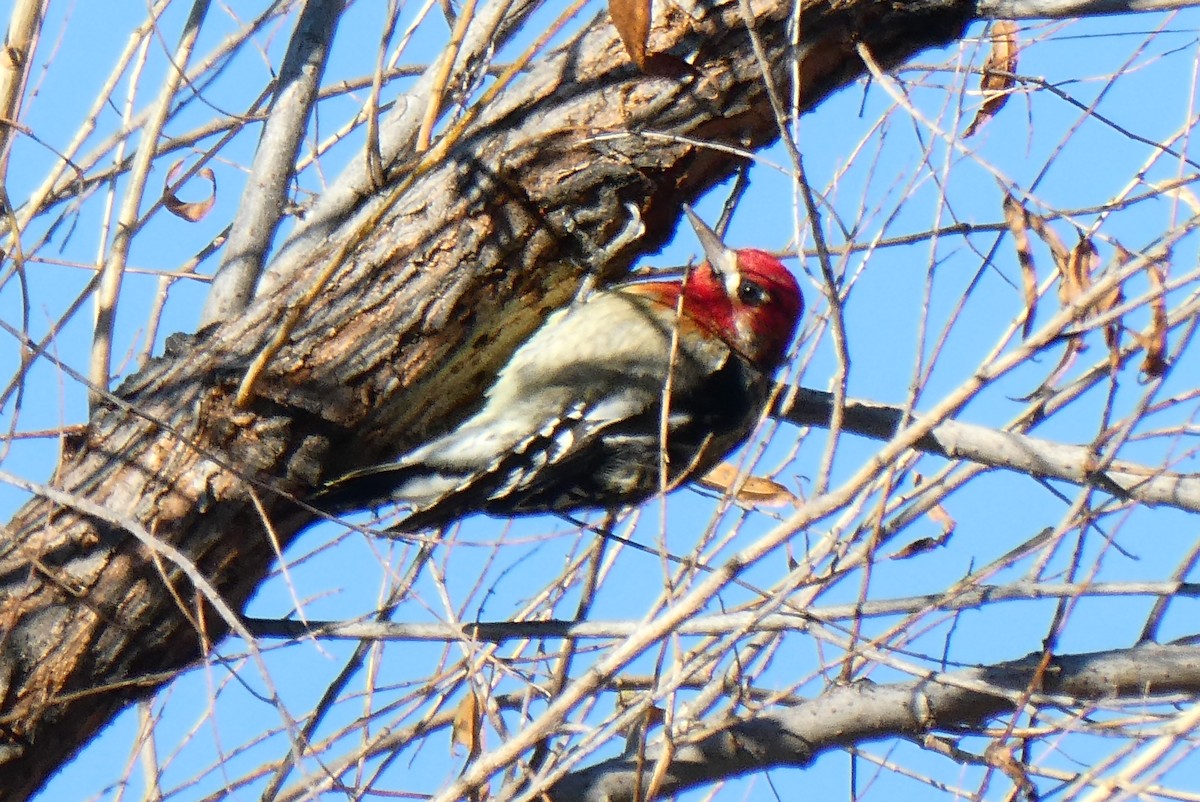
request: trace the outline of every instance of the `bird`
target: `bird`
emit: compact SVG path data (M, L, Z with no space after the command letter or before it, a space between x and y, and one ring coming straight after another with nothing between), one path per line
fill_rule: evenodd
M782 365L804 309L803 298L794 276L775 256L755 248L732 249L685 204L684 209L703 248L706 261L676 277L623 283L595 292L553 313L512 355L484 396L482 407L458 427L389 462L356 470L333 480L307 500L314 508L331 515L395 504L411 509L392 530L410 534L440 528L476 512L503 517L597 509L613 511L635 506L704 474L746 440L768 401L775 371Z

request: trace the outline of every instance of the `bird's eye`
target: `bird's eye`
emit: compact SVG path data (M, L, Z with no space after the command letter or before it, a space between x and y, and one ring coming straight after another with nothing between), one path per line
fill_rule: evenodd
M751 307L757 307L762 306L770 302L771 298L769 292L761 286L747 279L743 279L738 288L738 298L741 303Z

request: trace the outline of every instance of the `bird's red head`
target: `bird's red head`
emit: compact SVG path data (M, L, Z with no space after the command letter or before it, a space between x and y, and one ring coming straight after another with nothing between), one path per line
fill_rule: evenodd
M684 290L684 311L688 318L709 329L735 350L765 371L773 371L782 363L787 348L794 336L803 310L803 299L795 278L777 258L759 249L729 249L689 208L684 207L704 247L707 260L689 275Z

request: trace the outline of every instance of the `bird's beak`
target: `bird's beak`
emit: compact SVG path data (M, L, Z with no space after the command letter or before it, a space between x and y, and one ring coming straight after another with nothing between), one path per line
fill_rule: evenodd
M738 268L738 260L736 252L724 244L719 237L688 205L684 203L683 208L703 248L706 258L713 270L722 280L731 293L736 291L741 279Z

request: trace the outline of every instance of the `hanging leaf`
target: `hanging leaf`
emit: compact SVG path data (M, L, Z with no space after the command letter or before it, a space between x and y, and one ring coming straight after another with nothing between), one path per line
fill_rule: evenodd
M1100 256L1092 240L1081 233L1075 247L1069 249L1045 217L1031 213L1016 201L1006 196L1004 203L1005 220L1017 243L1018 257L1022 267L1025 288L1026 314L1023 330L1025 337L1030 333L1032 316L1031 298L1036 299L1036 275L1033 269L1033 259L1027 231L1032 230L1049 249L1059 278L1058 297L1063 306L1077 303L1093 286L1093 276L1101 264ZM1031 399L1048 391L1069 370L1078 354L1086 348L1080 331L1064 335L1068 345L1059 362L1039 387L1024 399ZM1121 301L1121 288L1116 287L1078 312L1081 318L1091 317L1116 307ZM1111 349L1119 337L1119 321L1115 321L1106 328L1106 339Z
M164 181L163 200L165 208L174 215L190 222L196 222L204 218L212 208L215 203L216 185L214 171L206 166L198 171L197 175L208 180L211 188L209 197L203 201L187 202L180 200L173 190L178 189L174 185L181 172L184 161L180 159L172 164Z
M1016 26L1014 22L1006 20L996 20L990 27L992 49L983 67L980 88L984 101L963 136L970 137L985 123L997 114L1005 104L1015 84L1014 74L1017 67L1017 53Z
M1066 276L1070 270L1071 251L1067 248L1056 232L1050 227L1046 218L1027 212L1027 220L1031 228L1049 249L1060 277ZM1065 292L1063 282L1060 281L1059 298L1065 304L1071 299Z
M460 744L466 747L468 751L468 758L473 759L478 755L481 749L480 737L482 720L480 701L474 689L470 689L460 702L456 709L452 724L451 737L451 754L455 755L455 747Z
M1090 239L1085 237L1081 234L1078 242L1071 252L1066 264L1060 286L1065 288L1066 296L1064 301L1076 301L1091 288L1091 273L1099 263L1099 255Z
M1029 214L1025 207L1009 194L1006 193L1002 204L1004 219L1013 238L1022 275L1025 310L1022 328L1022 339L1028 338L1034 322L1038 297L1038 283L1030 239L1028 234L1029 224Z
M1163 376L1168 366L1165 356L1166 350L1166 333L1168 324L1165 295L1165 268L1159 264L1151 264L1147 270L1151 288L1155 294L1150 303L1152 316L1150 327L1146 333L1138 336L1146 351L1145 357L1141 366L1142 373L1148 378L1155 378Z
M1122 322L1120 317L1115 317L1105 328L1105 339L1110 357L1110 369L1114 372L1118 369L1120 362L1120 337L1122 329ZM1107 311L1120 306L1125 300L1122 288L1119 284L1114 290L1105 297L1103 309ZM1115 245L1114 263L1117 268L1125 267L1132 260L1132 256L1118 241Z

